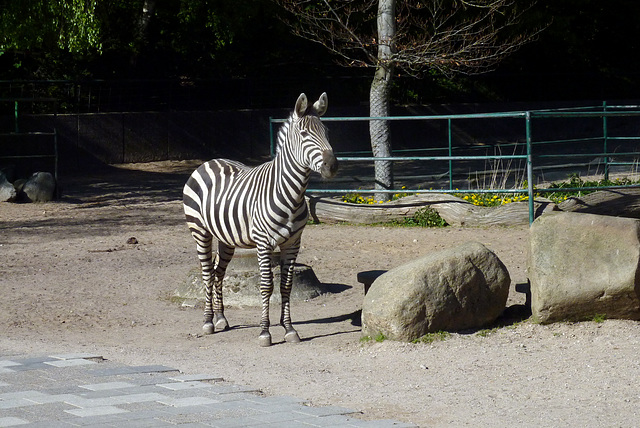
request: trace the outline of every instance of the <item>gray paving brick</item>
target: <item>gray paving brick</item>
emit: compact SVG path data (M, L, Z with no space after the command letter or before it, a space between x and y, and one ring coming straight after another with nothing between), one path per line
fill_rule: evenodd
M126 420L118 423L117 428L148 428L175 427L175 425L170 423L155 419L140 419L136 420ZM182 428L185 426L181 425L180 427Z
M48 357L55 359L63 360L82 359L102 359L104 358L100 355L88 353L71 353L69 354L63 354L51 355Z
M236 393L245 392L259 393L260 391L254 388L226 383L218 383L214 384L211 384L209 390L214 393L219 394L232 394Z
M62 421L50 420L46 420L48 421L43 421L33 422L29 423L27 428L70 428L73 426L72 425L66 422Z
M137 403L132 405L124 405L119 407L130 410L129 412L118 415L118 417L124 420L139 420L143 419L156 420L160 420L164 417L172 413L165 412L166 406L156 403Z
M278 412L276 413L265 413L257 415L252 416L249 418L255 419L265 424L283 423L283 422L299 420L311 418L317 419L316 417L308 415L304 415L299 413L287 412Z
M249 401L239 400L241 401L234 401L214 403L207 406L206 407L205 411L214 414L219 414L226 417L226 412L232 413L236 416L244 416L251 415L268 413L268 410L265 410L265 407Z
M104 382L106 383L101 383L85 385L81 385L78 387L94 391L99 391L119 389L128 388L136 386L136 385L131 383L125 382Z
M27 424L30 422L27 420L15 417L0 417L0 427L9 427L23 425Z
M148 373L154 373L177 372L178 370L173 368L159 365L152 365L150 366L124 366L104 368L100 370L96 370L94 373L95 376L113 376L126 375Z
M252 400L260 404L267 405L282 404L286 403L293 404L299 404L303 403L307 401L299 398L288 396L255 396Z
M67 423L71 426L76 427L102 427L107 426L111 428L116 427L121 423L127 419L120 416L126 415L126 413L119 414L91 415L80 417L70 414L66 414L67 418L59 420L63 422Z
M181 426L185 424L194 423L205 424L211 420L211 416L207 413L201 412L194 408L192 408L187 410L177 411L173 413L167 413L166 415L159 417L159 420L168 423Z
M178 398L171 398L160 400L158 402L165 405L175 407L182 407L197 406L210 404L217 403L220 401L205 397L190 396L192 397Z
M209 422L213 427L218 428L232 428L253 427L260 426L264 425L264 424L254 419L251 419L247 417L232 417L228 418L225 418L213 420Z
M210 396L222 402L245 401L249 401L257 396L255 392L256 391L234 393L230 393L220 394L209 389L203 389L200 394L206 396ZM172 392L171 395L178 394L178 392Z
M98 364L94 361L82 359L71 359L69 360L63 360L49 361L42 363L44 364L60 368L67 367Z
M158 384L157 386L171 390L175 391L182 390L190 389L207 388L211 388L214 386L206 382L195 381L191 381L187 382L174 382L170 383Z
M27 400L32 401L37 404L60 403L66 402L70 400L74 400L77 396L70 394L44 394L37 397L31 397Z
M358 426L360 421L348 417L343 415L332 415L328 416L324 416L300 420L309 426L316 427L326 428L330 427L334 428L341 427L347 427L352 428Z
M42 363L46 361L50 361L54 360L51 357L47 356L32 356L34 357L18 358L13 358L9 361L12 361L21 365L29 365Z
M276 422L268 424L263 425L264 427L275 428L311 428L312 426L308 424L303 421L296 420L292 420L290 421L286 421Z
M113 406L99 406L100 407L77 408L79 409L64 410L68 413L77 416L82 417L95 416L110 415L122 413L126 413L126 410Z
M18 399L7 399L0 401L0 410L10 409L31 406L36 404L33 402L28 401L21 398L16 398Z
M25 390L21 391L8 392L0 394L0 400L8 400L21 399L25 398L28 399L40 397L46 395L39 391L31 390Z

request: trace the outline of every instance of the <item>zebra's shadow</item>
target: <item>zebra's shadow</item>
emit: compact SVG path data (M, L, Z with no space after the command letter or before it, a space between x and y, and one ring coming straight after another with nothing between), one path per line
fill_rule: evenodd
M301 338L302 342L309 341L320 338L352 333L361 331L361 310L358 310L348 314L327 317L295 322L293 324L303 325L304 324L321 324L338 323L346 321L350 321L350 324L356 328L351 329L345 329L324 334L318 334Z
M353 313L335 316L303 321L293 322L293 324L326 324L330 323L341 322L351 320L351 325L358 327L361 327L361 317L362 309L353 312Z

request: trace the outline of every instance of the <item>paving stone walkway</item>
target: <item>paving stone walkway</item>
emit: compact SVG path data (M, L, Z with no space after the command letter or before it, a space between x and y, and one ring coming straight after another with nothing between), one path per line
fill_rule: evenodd
M294 397L281 396L267 397L255 390L226 382L220 377L212 375L183 375L178 369L162 366L126 366L108 361L97 355L85 354L70 354L40 357L26 356L0 356L0 427L18 426L52 428L81 426L94 428L119 427L251 427L367 427L371 428L410 427L414 425L389 420L365 421L354 417L358 412L340 407L313 407Z

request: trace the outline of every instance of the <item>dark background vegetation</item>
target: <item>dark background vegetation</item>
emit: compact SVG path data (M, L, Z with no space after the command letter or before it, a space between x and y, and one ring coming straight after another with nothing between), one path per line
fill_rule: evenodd
M105 110L267 108L287 107L298 93L305 91L313 95L325 90L330 93L333 106L366 105L373 69L340 67L321 45L295 37L277 16L283 12L269 0L157 1L153 17L143 32L138 28L144 0L97 1L95 21L85 23L86 30L99 25L101 33L93 43L67 41L62 47L59 38L60 30L75 23L55 20L43 5L48 2L2 0L3 53L0 57L0 79L5 81L62 80L78 83L91 82L95 94L107 86L109 97L120 90L122 105L103 105ZM550 24L537 40L521 49L488 74L474 76L429 74L421 78L397 77L392 101L397 104L418 104L503 101L617 100L640 98L638 78L640 31L640 2L629 0L539 0L522 23L522 28L535 28ZM76 110L78 102L86 93L69 84L38 85L39 95L68 99L58 108ZM15 96L20 84L3 82L1 96ZM139 105L125 98L135 95L137 90L146 101ZM147 104L155 97L158 105Z

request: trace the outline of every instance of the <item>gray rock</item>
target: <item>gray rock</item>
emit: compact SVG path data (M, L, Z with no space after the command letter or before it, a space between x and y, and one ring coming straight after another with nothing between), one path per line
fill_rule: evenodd
M20 179L16 179L13 183L13 185L18 196L22 194L22 190L27 180L26 178L18 178Z
M510 287L510 277L506 268L496 255L481 244L473 242L455 248L434 253L388 271L375 280L364 299L362 314L363 335L375 336L381 333L392 340L412 341L428 333L445 330L452 331L481 327L494 321L504 310Z
M16 192L14 186L8 181L6 177L2 171L0 171L0 202L9 202L15 200L16 196Z
M229 265L223 283L223 299L225 306L262 306L260 290L260 280L259 267L255 250L236 249L236 253ZM293 286L290 298L292 302L309 300L331 291L319 281L311 267L303 264L296 264L294 268ZM205 297L204 288L199 267L195 267L189 271L187 279L174 293L174 297L183 300L185 304L197 301L204 301ZM274 289L270 304L280 304L281 298L279 289L280 285L280 275L279 268L274 268ZM279 264L279 254L274 254L275 263Z
M609 318L640 319L640 220L578 213L554 213L539 217L531 226L528 274L531 286L532 312L534 319L542 323L590 319L597 315L604 315Z
M52 174L48 172L35 172L24 184L21 195L23 195L26 201L31 202L45 202L53 200L55 196L56 183Z

